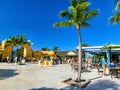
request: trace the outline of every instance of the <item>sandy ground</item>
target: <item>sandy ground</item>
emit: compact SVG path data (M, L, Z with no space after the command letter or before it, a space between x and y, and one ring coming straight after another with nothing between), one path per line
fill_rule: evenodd
M76 78L76 74L72 71L70 65L68 64L62 64L50 66L46 66L42 68L37 64L29 63L28 63L25 65L17 65L16 68L12 62L11 64L5 63L0 63L0 90L120 90L120 79L117 78L111 79L110 75L105 76L107 77L102 77L102 75L98 75L96 69L92 69L92 71L90 72L83 72L82 74L82 78L85 79L90 79L91 81L91 82L87 87L83 88L79 88L65 85L61 84L61 81L65 80L69 78L73 78L74 79Z

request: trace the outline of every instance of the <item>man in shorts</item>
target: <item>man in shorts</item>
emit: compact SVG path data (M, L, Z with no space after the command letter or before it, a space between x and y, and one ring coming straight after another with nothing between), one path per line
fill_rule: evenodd
M103 69L103 78L105 76L106 72L106 62L104 57L100 60L99 65L101 65Z

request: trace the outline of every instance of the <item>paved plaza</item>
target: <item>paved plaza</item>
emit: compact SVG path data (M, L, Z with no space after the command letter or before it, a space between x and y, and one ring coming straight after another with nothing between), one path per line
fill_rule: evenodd
M87 87L83 88L79 88L65 85L61 84L61 81L65 80L69 78L74 78L75 80L76 75L71 69L70 65L68 64L62 64L50 66L45 66L42 68L36 63L37 64L29 63L25 64L27 65L16 65L16 68L13 63L7 64L9 63L0 63L0 90L120 90L120 79L114 78L115 79L111 79L110 75L105 76L107 77L102 77L102 75L98 75L96 69L92 69L92 71L90 72L83 72L82 74L82 78L85 79L90 79L91 81L91 82Z

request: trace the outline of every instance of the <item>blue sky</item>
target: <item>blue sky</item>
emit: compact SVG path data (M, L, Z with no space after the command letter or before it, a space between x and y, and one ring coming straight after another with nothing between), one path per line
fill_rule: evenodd
M56 22L63 20L64 19L60 19L58 15L61 10L65 10L68 9L69 4L69 0L0 0L0 41L4 40L9 38L9 36L13 36L22 34L26 34L26 38L30 40L34 43L32 47L35 51L36 49L40 50L44 47L47 47L51 49L55 46L57 46L61 49L59 50L75 50L77 45L78 45L78 40L77 31L75 27L69 28L54 28L53 25ZM120 29L119 31L120 26L118 22L116 25L109 25L108 22L109 17L115 12L113 12L114 4L113 0L89 0L91 3L91 10L94 9L99 9L100 11L99 15L91 20L89 23L93 26L89 28L81 28L82 42L85 43L89 44L91 46L104 45L107 43L111 43L109 42L116 44L120 44L120 38L119 40L120 34Z

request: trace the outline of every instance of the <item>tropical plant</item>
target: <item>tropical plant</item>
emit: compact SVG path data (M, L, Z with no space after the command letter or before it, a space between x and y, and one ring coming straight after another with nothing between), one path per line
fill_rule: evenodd
M9 37L9 38L6 42L6 46L4 47L11 46L12 46L12 57L14 54L14 50L13 52L14 47L15 47L19 46L18 42L18 38L16 36L13 36Z
M9 37L9 38L6 42L6 46L10 46L10 45L14 46L18 46L19 45L18 42L18 38L16 36L13 36Z
M111 24L115 24L119 22L120 20L120 14L119 10L120 6L120 0L117 0L116 2L115 9L116 13L112 16L110 18L110 22Z
M15 56L22 57L23 56L24 48L21 48L16 50L13 52L17 55Z
M117 13L110 17L110 22L111 24L115 24L119 22L120 20L120 12Z
M116 1L115 10L118 10L120 7L120 0L118 0Z
M22 49L23 44L27 44L31 45L30 41L29 43L27 39L25 39L25 35L16 35L18 36L13 36L9 37L9 38L6 42L6 48L8 46L12 46L12 55L13 53L13 47L21 46Z
M20 35L16 36L18 40L18 44L22 46L22 45L26 43L27 40L25 39L25 35Z
M86 43L83 43L82 46L83 47L87 47L90 46Z
M45 51L49 51L51 50L47 47L44 47L40 50Z
M25 37L25 35L19 35L17 36L18 40L18 44L21 46L24 46L22 45L27 44L31 46L32 44L29 39L28 41Z
M90 25L88 22L90 19L98 14L98 10L93 10L91 11L89 7L90 3L86 0L70 0L71 7L70 5L68 9L68 10L61 11L60 13L60 17L62 18L66 18L66 21L57 22L53 25L56 27L69 27L74 25L74 27L75 25L78 32L78 36L79 48L79 67L77 76L77 80L80 81L81 79L81 64L82 54L81 49L82 45L82 41L80 33L80 29L82 26L85 27L89 27Z
M55 46L54 46L52 50L56 53L60 50L59 47Z

